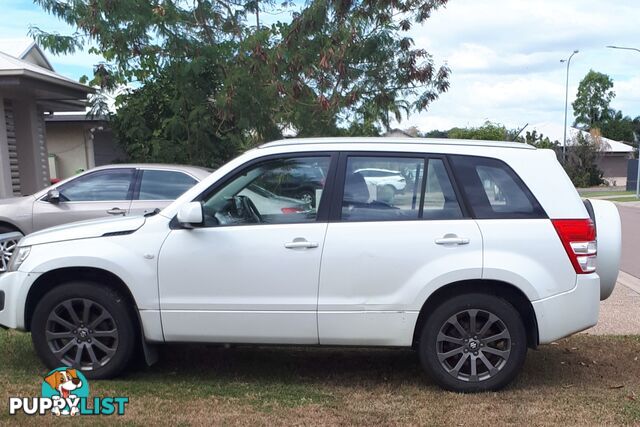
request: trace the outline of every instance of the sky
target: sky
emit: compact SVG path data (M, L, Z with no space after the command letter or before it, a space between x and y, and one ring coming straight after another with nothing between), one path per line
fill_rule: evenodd
M614 81L615 98L611 106L633 117L640 116L640 52L606 49L606 44L640 48L640 0L450 0L446 8L438 9L424 25L414 27L410 32L417 48L425 48L432 54L436 64L447 63L452 70L450 90L433 103L427 112L412 115L396 126L403 128L415 125L422 131L460 126L477 126L488 120L503 124L510 128L520 128L528 124L527 131L536 128L554 139L562 139L566 67L559 59L565 59L576 49L581 51L572 58L569 77L569 123L573 121L571 103L575 96L579 82L590 69L608 74ZM72 29L43 11L29 0L0 0L0 10L3 20L0 30L0 38L26 37L30 25L70 35ZM92 74L92 67L101 57L84 53L64 56L47 55L57 72L75 79Z

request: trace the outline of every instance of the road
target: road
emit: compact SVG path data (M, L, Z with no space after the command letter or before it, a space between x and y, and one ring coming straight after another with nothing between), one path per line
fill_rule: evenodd
M622 247L621 270L634 276L640 278L640 207L627 207L621 204L617 204L622 223Z

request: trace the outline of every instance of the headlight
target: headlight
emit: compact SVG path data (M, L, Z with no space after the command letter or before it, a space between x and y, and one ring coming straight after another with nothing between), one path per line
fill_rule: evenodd
M29 246L22 247L18 247L14 252L10 260L8 267L8 272L17 271L21 265L26 259L30 253L31 247Z

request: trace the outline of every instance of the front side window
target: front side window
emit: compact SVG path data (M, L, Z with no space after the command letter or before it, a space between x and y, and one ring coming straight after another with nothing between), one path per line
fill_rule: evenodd
M198 182L195 179L188 175L182 172L163 170L143 170L141 179L138 200L174 200Z
M312 157L289 158L266 161L248 169L211 195L202 200L205 226L228 225L299 223L314 222L321 202L325 183L324 177L327 175L330 163L330 156Z
M479 219L538 218L546 218L545 212L522 181L508 165L496 159L468 156L450 156L457 176L461 183L475 217Z
M411 220L419 218L424 168L424 158L418 158L377 156L373 157L364 157L350 156L347 161L342 204L342 221L351 221Z
M60 195L62 201L69 202L112 201L117 201L128 200L135 169L120 169L104 170L88 174L71 181L58 188Z

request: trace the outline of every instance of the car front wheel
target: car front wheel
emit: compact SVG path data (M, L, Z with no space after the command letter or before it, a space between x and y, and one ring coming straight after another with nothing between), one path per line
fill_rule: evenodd
M58 286L43 296L35 309L31 324L32 339L36 352L47 367L52 369L66 365L81 370L87 378L109 378L118 374L127 366L133 355L135 345L134 310L123 296L104 285L90 282L73 282Z
M507 301L499 297L486 294L471 293L457 296L446 301L436 308L426 321L421 334L419 346L420 358L424 368L439 385L448 390L459 392L477 392L501 389L512 381L521 369L525 360L527 349L526 332L521 318L517 310Z

